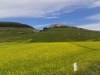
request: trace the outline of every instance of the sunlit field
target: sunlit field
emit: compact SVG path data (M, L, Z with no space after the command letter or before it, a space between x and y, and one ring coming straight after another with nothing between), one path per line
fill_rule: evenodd
M0 43L0 75L100 75L100 42L56 42L57 43L53 42L49 43ZM74 72L73 65L76 61L78 68L77 66L77 71Z

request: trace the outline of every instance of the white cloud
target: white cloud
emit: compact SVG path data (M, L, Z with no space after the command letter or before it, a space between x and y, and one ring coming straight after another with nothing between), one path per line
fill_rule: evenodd
M100 20L100 12L99 14L93 15L86 18L86 19L95 20Z
M81 25L76 27L83 28L91 30L96 30L100 31L100 22L92 24Z
M96 7L100 7L100 0L98 1L97 1L93 3L92 4L90 7L91 8Z
M3 0L0 0L0 18L4 18L19 17L29 17L33 18L44 17L53 17L64 13L68 13L74 11L74 10L79 8L94 7L94 6L92 6L92 4L95 4L95 8L96 7L98 7L100 5L99 2L100 4L99 0L5 0L7 1Z
M100 13L98 14L92 15L85 18L87 20L92 20L96 21L96 23L92 23L83 25L77 26L78 27L87 29L92 30L96 30L100 31Z
M43 24L41 25L36 25L33 27L37 28L41 28L46 26L46 27L50 25L51 24Z
M56 18L60 18L56 16L52 16L50 17L43 17L49 19Z

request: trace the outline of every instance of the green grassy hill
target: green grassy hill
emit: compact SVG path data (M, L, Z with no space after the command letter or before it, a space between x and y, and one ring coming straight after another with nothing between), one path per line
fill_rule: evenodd
M0 27L8 27L21 28L32 28L32 27L26 24L23 24L15 22L0 22Z
M33 42L38 42L36 41L45 42L43 41L48 42L57 42L72 41L99 41L100 39L100 32L98 31L84 30L86 29L75 28L71 27L73 28L50 28L46 30L44 30L36 34L34 34L32 41Z
M23 24L17 23L5 22L3 23L4 22L0 23L0 42L58 42L73 41L100 41L100 31L93 31L80 28L73 27L69 26L60 26L62 27L51 26L48 28L44 28L44 30L40 31L39 31L35 29L30 26Z
M32 30L36 30L34 28L28 25L14 22L0 22L0 42L24 42L25 40L25 42L31 39L28 38L32 36L32 34L36 33Z

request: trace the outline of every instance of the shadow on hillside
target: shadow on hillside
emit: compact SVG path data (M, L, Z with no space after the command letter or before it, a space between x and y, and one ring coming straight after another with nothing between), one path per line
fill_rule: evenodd
M69 43L80 47L86 48L92 50L98 50L96 49L85 46L83 46L78 44L72 43L71 42Z

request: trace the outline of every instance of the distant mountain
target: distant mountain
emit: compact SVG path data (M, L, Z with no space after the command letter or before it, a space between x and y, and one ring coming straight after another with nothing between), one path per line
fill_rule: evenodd
M44 27L43 30L37 30L34 28L28 25L17 23L10 22L6 22L4 23L0 23L1 27L0 28L0 42L68 42L83 41L100 41L100 31L96 31L88 30L85 29L79 28L72 26L60 24L54 24L49 27Z

